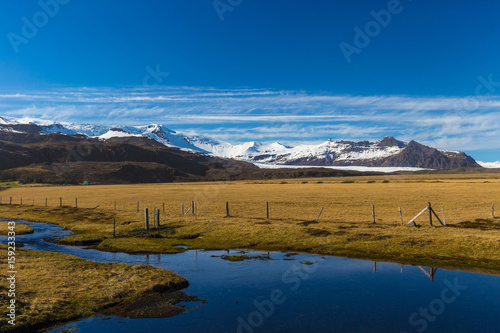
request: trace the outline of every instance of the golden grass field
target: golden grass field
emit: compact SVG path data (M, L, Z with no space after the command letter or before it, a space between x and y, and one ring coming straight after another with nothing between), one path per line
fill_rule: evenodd
M48 206L55 207L59 206L59 198L62 197L64 206L75 206L75 198L78 198L78 208L91 208L99 206L95 211L116 213L119 220L142 221L145 206L151 210L165 206L166 212L162 216L164 220L177 219L181 218L181 203L185 204L186 211L191 205L191 201L197 201L198 220L216 221L225 216L225 201L230 202L230 216L247 219L266 219L266 202L270 202L270 220L286 220L309 221L316 218L322 206L324 209L320 219L324 222L345 222L368 223L372 220L371 205L375 204L377 223L385 224L400 224L398 207L402 208L405 221L407 221L425 207L428 202L432 202L434 209L440 213L441 207L445 209L446 219L449 224L491 217L491 204L493 200L498 200L500 216L500 174L482 175L440 175L398 176L293 180L262 182L194 183L91 186L23 187L10 189L0 192L4 205L12 196L13 204L19 204L22 197L23 205L32 205L34 198L35 206L44 206L46 197ZM137 214L137 201L140 201L140 212ZM113 211L116 199L117 211Z
M467 175L418 175L235 182L152 184L97 186L16 187L1 191L0 217L52 223L71 229L77 234L61 241L70 244L86 244L102 250L127 252L172 253L184 251L174 245L186 245L192 248L212 249L249 248L273 251L295 251L424 265L500 274L500 219L491 218L491 204L494 199L500 203L500 174ZM30 307L21 316L30 327L92 314L130 288L131 295L140 295L152 283L140 284L146 280L180 281L178 277L166 271L118 265L100 265L65 255L22 250L19 254L22 267L19 284L24 287L20 300ZM444 207L448 227L429 227L427 213L417 220L422 228L411 228L401 225L398 208L402 207L405 223L423 209L429 201L439 215ZM165 202L165 212L161 211L161 229L145 232L144 227L144 207L150 208L152 226L154 208L163 209ZM181 216L181 203L187 212L193 200L197 202L198 212L196 218L191 213ZM372 223L371 204L376 208L376 224ZM266 219L266 201L270 206L270 218ZM226 200L230 206L230 217L226 217ZM323 212L318 223L314 221L323 206ZM113 221L116 221L116 237L113 237ZM54 312L61 313L59 317L50 317ZM63 200L63 207L59 207L60 196ZM1 249L0 256L5 257L5 250ZM79 208L74 208L76 197ZM14 205L8 205L11 196ZM141 209L137 213L137 200ZM94 286L88 281L97 281Z
M500 272L500 225L491 216L491 202L496 199L500 202L500 174L473 175L417 175L285 180L263 182L191 183L96 186L73 186L13 188L1 192L2 202L7 202L12 197L14 203L35 201L35 206L1 205L0 216L56 223L79 233L66 239L68 243L91 244L103 250L134 252L175 253L182 250L172 246L182 244L195 248L252 248L266 250L288 250L345 256L493 271ZM402 207L405 223L426 206L430 201L438 214L445 208L447 228L428 228L428 214L424 215L416 221L424 227L419 229L401 226L398 207ZM166 211L161 214L162 230L144 233L144 208L149 207L152 222L152 210L156 207L161 209L164 202ZM197 218L190 214L181 217L181 203L188 209L192 200L197 202ZM371 204L375 205L377 224L372 223ZM117 238L112 237L113 219L116 220ZM225 201L230 204L230 217L226 218ZM270 219L266 220L266 201L270 206ZM314 222L322 206L324 209L318 224ZM58 208L60 196L65 207ZM78 209L69 207L74 205L78 197ZM44 208L46 197L49 207ZM141 203L137 213L137 201ZM117 211L113 210L116 199Z

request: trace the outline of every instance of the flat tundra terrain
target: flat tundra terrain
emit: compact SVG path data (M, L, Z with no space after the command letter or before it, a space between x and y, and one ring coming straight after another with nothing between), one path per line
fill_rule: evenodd
M57 223L78 233L64 241L71 244L88 244L105 250L130 252L173 253L181 250L173 245L185 245L195 248L252 248L266 250L289 250L354 257L446 266L458 268L500 271L500 221L492 217L492 201L498 201L500 214L500 174L447 175L390 175L367 177L201 183L141 184L136 185L31 187L12 188L1 192L2 200L0 215L11 218L16 217L36 221ZM443 228L434 217L434 227L429 227L429 215L425 213L415 221L422 228L411 228L401 225L399 206L405 223L426 207L428 201L442 220L442 208L448 227ZM150 228L154 224L153 209L160 209L160 229L145 231L145 208L149 209ZM196 215L192 214L192 201L196 202ZM375 209L375 224L373 223L372 204ZM115 237L113 237L113 221L116 222ZM226 201L230 210L227 217ZM269 208L269 220L267 216L267 204ZM11 196L13 205L8 205Z
M404 218L406 222L424 208L427 202L431 202L435 210L441 215L441 208L445 209L447 223L451 224L483 218L490 218L492 201L498 200L498 212L500 217L500 174L484 175L478 179L469 179L459 175L436 175L431 179L421 179L428 176L396 176L349 178L231 182L154 184L91 186L21 187L0 192L3 204L7 204L12 196L13 204L20 204L21 197L24 205L44 206L46 197L48 206L53 207L59 206L61 197L64 206L87 208L97 207L98 211L106 211L115 212L115 200L118 215L131 219L138 219L137 202L139 202L141 219L145 209L161 208L163 217L178 219L181 215L182 202L187 212L193 200L197 203L197 219L211 219L215 222L226 215L226 202L229 202L230 216L251 219L266 219L266 202L269 202L270 220L315 220L321 208L325 207L319 220L325 222L372 222L372 205L375 205L377 223L388 224L400 224L400 217L398 207L402 208ZM163 215L163 203L166 207Z

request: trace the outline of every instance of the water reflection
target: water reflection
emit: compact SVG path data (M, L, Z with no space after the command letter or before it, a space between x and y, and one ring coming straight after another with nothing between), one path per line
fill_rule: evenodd
M436 273L438 268L436 267L428 267L427 270L423 267L421 266L415 266L417 267L429 278L432 283L434 280L435 273ZM377 271L377 263L375 260L373 263L373 270L375 274ZM401 268L400 272L403 273L404 268L404 264L401 264Z

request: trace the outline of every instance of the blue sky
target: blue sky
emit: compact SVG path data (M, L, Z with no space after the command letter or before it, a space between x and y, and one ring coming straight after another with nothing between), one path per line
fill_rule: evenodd
M500 4L496 1L430 1L425 0L377 1L234 0L146 1L42 0L6 2L0 15L0 115L19 117L36 117L55 120L115 124L162 123L175 130L199 132L232 142L251 140L276 141L292 144L299 142L317 142L327 139L379 139L387 134L404 140L413 139L442 148L462 150L481 160L500 160L500 132L498 128L500 104L500 33Z

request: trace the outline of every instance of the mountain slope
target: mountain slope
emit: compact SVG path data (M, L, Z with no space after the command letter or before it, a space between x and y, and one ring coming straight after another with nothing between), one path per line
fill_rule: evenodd
M66 183L81 183L85 181L104 183L128 183L206 180L229 180L245 172L257 171L258 167L246 162L227 160L200 154L195 154L166 146L154 140L143 137L117 137L104 141L79 135L45 134L35 134L0 132L0 179L5 180L19 180L25 182ZM8 140L15 137L16 143Z

